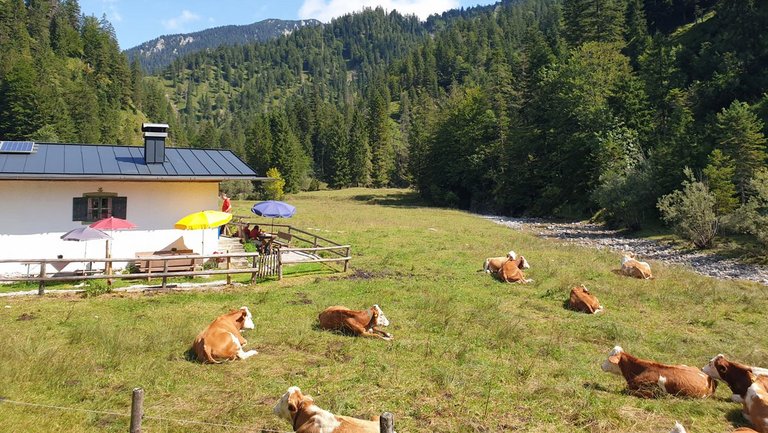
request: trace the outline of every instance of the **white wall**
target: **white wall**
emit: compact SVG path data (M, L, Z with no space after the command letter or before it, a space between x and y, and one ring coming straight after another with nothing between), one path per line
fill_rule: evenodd
M102 258L105 253L105 241L74 242L61 240L60 236L70 230L82 226L81 222L72 220L73 198L97 191L101 187L103 192L127 197L127 219L137 225L137 229L112 232L112 258L133 258L136 252L150 252L162 249L182 236L185 244L197 253L210 254L218 248L218 229L181 231L173 228L174 223L186 215L196 211L218 209L218 182L149 182L47 181L0 181L0 259L12 259L55 258L59 255L74 260L85 257ZM26 272L26 266L13 266L0 264L0 273ZM64 270L72 270L84 267L81 263L73 263ZM202 250L203 233L205 237L205 251Z

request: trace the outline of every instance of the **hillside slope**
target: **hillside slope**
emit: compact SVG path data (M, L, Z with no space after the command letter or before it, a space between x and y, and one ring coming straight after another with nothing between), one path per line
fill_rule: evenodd
M150 72L155 72L167 66L175 59L184 55L221 46L231 46L264 41L288 34L303 27L322 25L320 21L312 19L308 20L290 20L269 19L246 25L233 25L217 27L193 33L182 34L164 35L124 51L131 61L137 56L144 70Z

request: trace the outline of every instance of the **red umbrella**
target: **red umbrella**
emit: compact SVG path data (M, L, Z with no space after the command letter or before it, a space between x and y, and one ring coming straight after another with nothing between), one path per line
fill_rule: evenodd
M89 227L102 230L121 230L132 229L136 227L135 224L127 220L115 217L109 217L97 221L91 224ZM106 252L106 258L111 258L111 253L110 243L107 239ZM111 274L111 268L112 270L111 261L105 264L107 275Z
M124 219L113 217L108 217L95 222L90 225L90 227L102 230L114 230L131 229L136 227L136 225L129 221Z

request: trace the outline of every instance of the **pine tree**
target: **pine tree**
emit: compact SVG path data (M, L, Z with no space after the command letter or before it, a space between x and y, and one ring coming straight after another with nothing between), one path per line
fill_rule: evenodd
M736 209L739 203L736 188L733 182L735 171L735 165L732 159L728 157L719 149L715 149L709 156L709 164L703 169L704 180L715 199L715 210L718 215L725 215L730 213Z
M748 104L735 100L728 108L724 108L717 114L714 128L715 144L728 156L734 161L734 181L742 204L747 202L749 183L757 169L765 166L766 160L766 138L762 131L764 125L750 109Z
M349 134L349 157L351 172L351 184L358 186L370 186L372 182L371 175L372 171L371 152L364 116L360 109L353 111L352 117L348 134Z

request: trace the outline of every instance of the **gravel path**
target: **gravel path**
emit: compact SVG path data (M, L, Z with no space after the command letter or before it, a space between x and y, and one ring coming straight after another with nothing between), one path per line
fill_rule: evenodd
M735 260L696 250L682 251L652 240L621 237L616 231L607 229L600 225L579 222L569 223L558 223L538 219L512 218L493 216L482 217L512 229L530 232L540 237L557 239L567 242L599 249L605 248L616 251L632 251L641 259L650 259L668 263L688 265L694 272L720 279L738 279L754 281L768 286L768 267L741 263Z

